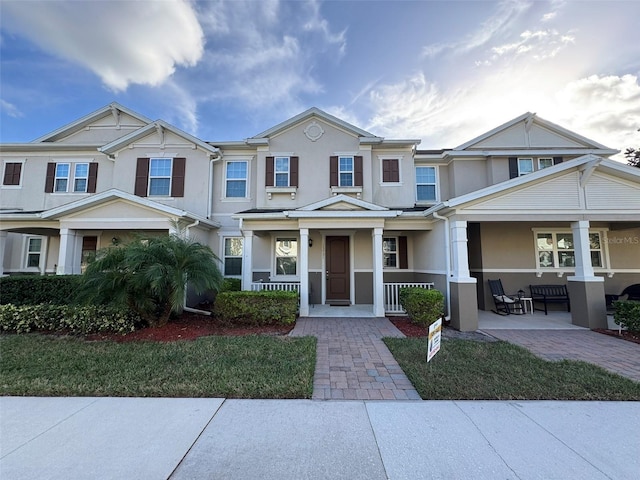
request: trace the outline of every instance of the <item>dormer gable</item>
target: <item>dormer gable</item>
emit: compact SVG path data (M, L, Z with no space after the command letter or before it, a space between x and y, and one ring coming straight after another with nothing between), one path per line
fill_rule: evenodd
M375 204L354 198L347 195L340 194L299 208L298 211L310 211L333 210L352 211L356 210L363 211L387 211L389 209Z

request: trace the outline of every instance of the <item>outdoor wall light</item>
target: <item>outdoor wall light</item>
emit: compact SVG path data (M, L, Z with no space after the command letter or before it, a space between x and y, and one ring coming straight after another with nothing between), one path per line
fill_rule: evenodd
M313 245L313 239L309 238L308 245L311 248Z
M118 245L120 242L119 238L114 236L111 240L112 244L114 245Z

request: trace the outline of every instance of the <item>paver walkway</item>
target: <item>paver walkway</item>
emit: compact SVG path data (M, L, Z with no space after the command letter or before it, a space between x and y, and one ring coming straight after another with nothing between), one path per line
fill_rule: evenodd
M313 400L339 399L344 400L421 400L419 395L381 339L385 337L405 337L387 318L299 318L290 336L314 336L318 338Z
M482 329L485 333L505 341L523 346L535 354L545 359L552 360L560 360L565 359L585 361L640 382L640 345L588 330L512 330Z

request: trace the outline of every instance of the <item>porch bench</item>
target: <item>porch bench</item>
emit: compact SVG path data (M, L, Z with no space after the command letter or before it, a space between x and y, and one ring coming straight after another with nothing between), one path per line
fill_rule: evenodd
M530 289L532 301L534 304L534 309L544 311L546 316L548 313L548 304L555 303L563 303L567 304L567 311L570 312L570 302L568 292L566 285L530 285ZM535 302L544 303L544 309L541 308L535 309Z

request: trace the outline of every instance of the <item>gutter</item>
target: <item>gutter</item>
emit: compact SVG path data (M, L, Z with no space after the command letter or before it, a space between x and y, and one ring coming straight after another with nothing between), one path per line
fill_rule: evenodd
M447 310L447 314L445 317L446 321L450 321L451 317L451 290L450 286L451 268L451 255L450 240L449 221L448 217L442 216L435 211L431 213L433 217L439 220L443 220L445 223L445 248L446 270L446 288Z

